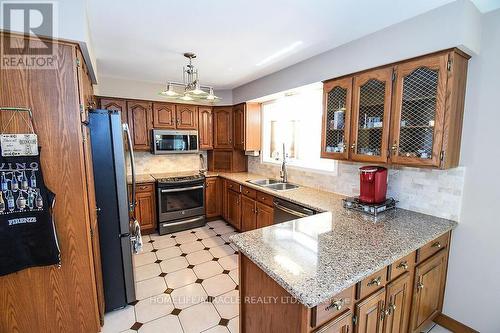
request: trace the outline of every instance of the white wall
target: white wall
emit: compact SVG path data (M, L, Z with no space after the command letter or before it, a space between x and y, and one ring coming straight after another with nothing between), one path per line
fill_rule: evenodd
M165 84L141 81L130 80L119 78L100 76L98 84L94 86L94 94L102 96L119 97L150 100L157 101L166 101L166 99L157 93L165 88ZM214 92L216 96L217 96L223 99L215 105L232 105L233 100L231 90L219 90ZM191 104L205 104L200 102L195 102Z
M467 169L464 188L461 219L459 226L453 234L444 309L444 313L484 333L500 333L500 216L499 212L500 198L500 181L498 177L498 168L500 164L500 110L497 102L500 89L500 9L482 16L481 53L470 60L468 74L464 126L462 139L461 162Z
M458 47L469 52L479 52L479 41L477 37L480 29L480 13L474 5L468 0L459 0L429 12L336 48L279 71L241 86L233 90L233 99L235 103L246 101L308 84L370 68L452 47Z

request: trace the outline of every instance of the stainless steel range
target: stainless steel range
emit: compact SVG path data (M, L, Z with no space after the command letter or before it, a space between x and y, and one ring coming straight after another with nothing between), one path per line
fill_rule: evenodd
M156 179L158 211L159 231L160 235L180 231L205 225L205 193L204 189L205 183L205 176L201 175L192 175L174 176L170 175L162 176L157 176L153 175Z

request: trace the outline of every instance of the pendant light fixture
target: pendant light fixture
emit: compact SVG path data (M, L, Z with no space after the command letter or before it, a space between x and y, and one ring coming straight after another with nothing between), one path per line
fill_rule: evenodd
M183 83L169 81L166 86L166 89L160 92L159 95L163 96L170 99L183 101L206 100L210 102L215 102L221 99L214 94L213 87L207 86L202 86L199 81L198 73L198 69L192 64L192 60L196 58L196 54L189 52L184 54L184 57L188 58L189 62L183 69ZM173 89L177 86L181 91L177 92Z

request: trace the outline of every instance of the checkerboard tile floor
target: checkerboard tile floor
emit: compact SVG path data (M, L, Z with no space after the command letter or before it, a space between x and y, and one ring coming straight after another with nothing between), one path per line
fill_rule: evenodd
M173 333L196 333L200 332L213 333L238 333L239 310L237 249L229 240L230 236L236 233L235 229L222 220L209 222L205 226L198 228L161 236L157 234L143 237L143 252L133 256L137 301L125 308L106 314L102 332L107 333L135 332L146 333L166 332Z

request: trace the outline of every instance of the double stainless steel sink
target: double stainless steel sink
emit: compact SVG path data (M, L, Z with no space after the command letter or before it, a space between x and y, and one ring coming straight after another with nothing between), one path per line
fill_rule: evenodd
M246 181L252 184L266 188L277 191L282 191L295 189L299 187L298 185L293 184L289 183L285 183L279 180L273 179L255 179L257 180L252 180Z

